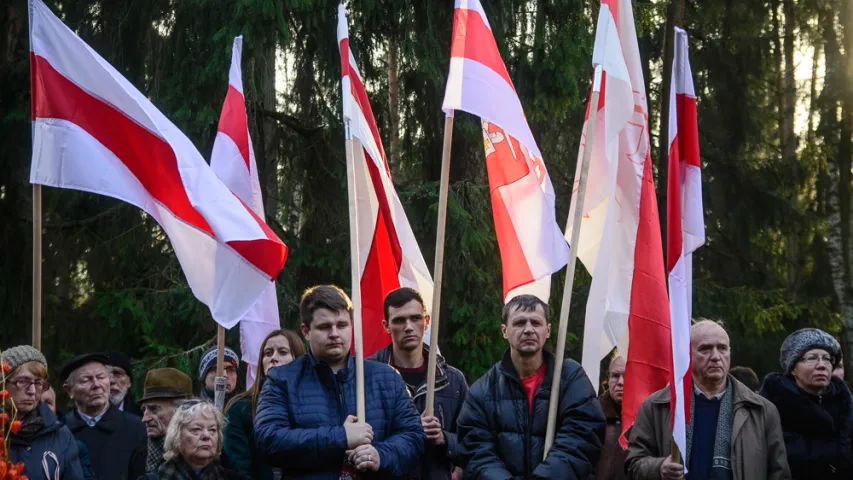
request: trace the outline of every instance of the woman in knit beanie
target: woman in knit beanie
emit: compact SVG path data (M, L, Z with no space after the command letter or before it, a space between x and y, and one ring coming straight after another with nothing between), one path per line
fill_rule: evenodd
M48 406L41 401L42 393L51 387L48 382L47 361L41 352L31 346L21 345L0 351L0 356L9 367L9 372L5 379L5 384L10 396L11 403L17 410L17 418L21 423L20 430L10 437L9 457L12 463L23 462L25 475L31 480L44 479L82 480L83 476L75 440L72 434L57 418ZM7 407L4 412L11 420L14 410Z
M853 479L853 401L850 391L844 382L832 376L832 370L841 359L841 349L837 340L824 331L812 327L795 331L784 341L780 351L780 364L783 372L769 374L765 380L760 394L775 404L779 412L783 429L789 466L794 479Z

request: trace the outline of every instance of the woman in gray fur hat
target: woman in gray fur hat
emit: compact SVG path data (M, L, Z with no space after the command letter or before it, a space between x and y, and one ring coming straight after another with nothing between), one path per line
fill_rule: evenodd
M784 341L780 351L780 362L783 372L770 374L766 377L760 393L777 407L780 415L789 465L794 479L853 479L853 401L850 391L844 382L832 376L832 371L841 359L841 349L837 340L824 331L812 327L795 331Z

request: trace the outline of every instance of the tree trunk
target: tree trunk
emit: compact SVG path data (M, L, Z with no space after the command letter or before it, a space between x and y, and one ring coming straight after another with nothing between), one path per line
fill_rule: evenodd
M792 212L799 212L798 199L798 178L797 140L794 130L794 119L796 104L796 91L794 67L795 17L793 0L784 0L783 4L784 20L784 36L783 40L784 62L784 72L782 76L781 107L781 121L780 130L781 136L782 164L790 169L789 190L789 202ZM799 233L798 222L789 222L786 235L787 285L789 293L796 298L797 292L799 257L798 251L799 241Z
M388 83L388 92L390 136L390 154L388 158L390 170L395 171L400 153L400 132L399 109L398 72L398 56L397 52L398 48L396 35L392 34L388 37L387 67Z

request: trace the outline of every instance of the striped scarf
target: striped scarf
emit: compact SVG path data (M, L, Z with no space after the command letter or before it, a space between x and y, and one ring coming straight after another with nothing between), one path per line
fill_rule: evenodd
M726 389L722 396L716 427L712 467L710 480L723 480L732 478L732 469L730 460L733 422L733 388L732 381L728 381ZM686 434L687 450L685 458L685 465L689 466L693 434L693 427L695 420L695 401L696 393L695 388L691 396L690 422L686 427ZM690 472L687 477L690 478Z

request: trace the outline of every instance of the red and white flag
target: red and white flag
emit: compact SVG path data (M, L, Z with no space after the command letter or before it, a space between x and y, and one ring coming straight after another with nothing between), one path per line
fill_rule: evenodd
M358 231L358 251L354 253L354 261L358 261L361 292L364 355L368 356L389 345L391 338L382 326L384 298L388 292L401 287L409 287L418 290L426 303L427 311L432 307L433 282L392 182L390 170L364 84L350 47L345 7L340 4L337 35L341 54L343 117L349 121L353 144L356 203L356 220ZM429 326L424 341L429 344Z
M262 220L265 215L256 161L249 132L243 87L241 69L242 35L233 40L231 65L229 72L229 84L220 119L211 157L211 168L228 188ZM260 347L267 335L281 327L277 303L275 284L273 283L263 293L240 321L240 333L242 360L248 364L246 380L246 387L250 388L254 382Z
M538 147L529 128L522 106L498 49L486 15L479 0L456 0L449 72L442 109L449 115L458 109L481 117L494 221L503 269L503 293L506 300L522 292L535 294L547 302L551 275L568 262L568 246L556 221L554 190Z
M80 190L114 197L139 207L158 222L168 237L194 295L209 307L215 321L228 328L236 324L279 273L286 259L287 249L269 228L219 180L189 139L115 69L62 23L41 0L29 0L33 136L31 183Z
M672 390L671 400L673 437L681 452L687 452L685 426L690 420L689 408L692 391L690 332L692 313L692 253L705 243L705 235L696 100L688 52L688 41L686 31L675 26L674 50L669 113L669 153L667 203L667 269L669 276L670 309L672 330L673 375L671 380Z
M582 141L577 164L579 169L585 148L592 148L579 244L571 246L593 277L586 310L582 364L593 384L598 387L601 360L616 345L627 361L623 399L623 433L632 426L640 404L651 393L665 386L670 380L671 358L668 353L671 347L669 309L664 274L661 234L650 160L647 102L632 10L631 0L602 0L596 31L593 64L603 69L601 93L599 100L595 136L592 146ZM575 185L566 236L571 234L578 189Z

